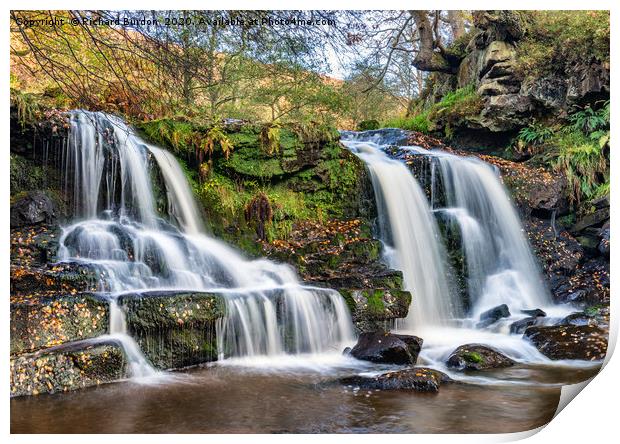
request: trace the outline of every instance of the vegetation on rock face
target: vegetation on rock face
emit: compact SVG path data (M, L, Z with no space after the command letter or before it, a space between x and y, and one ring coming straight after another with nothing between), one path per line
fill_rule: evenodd
M608 11L529 11L528 16L528 32L517 48L518 53L517 66L523 76L541 76L570 68L576 64L589 63L593 59L609 63L610 16Z

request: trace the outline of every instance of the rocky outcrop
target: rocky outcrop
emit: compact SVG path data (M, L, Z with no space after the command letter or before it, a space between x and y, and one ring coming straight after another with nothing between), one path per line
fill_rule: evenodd
M310 221L302 222L296 225L287 240L277 240L263 246L263 253L273 259L291 264L297 269L303 280L316 285L339 289L389 289L400 290L402 286L402 272L388 268L381 260L382 248L381 242L372 238L360 219L331 221L324 223Z
M17 196L12 199L10 211L10 224L11 228L23 227L45 223L50 224L56 221L58 214L57 204L43 191L30 191Z
M607 351L608 332L596 326L588 325L577 326L571 325L560 325L558 326L539 326L529 327L524 334L524 338L528 340L544 355L553 360L573 359L593 361L604 359Z
M63 392L93 386L117 380L125 377L127 367L123 353L116 344L100 344L82 345L75 347L68 347L12 357L10 361L10 387L11 396L38 395L37 394Z
M482 370L507 367L514 365L514 361L493 348L479 344L467 344L459 347L451 353L447 361L447 367L459 370Z
M449 383L454 381L447 375L437 370L421 367L408 369L385 373L377 376L357 376L342 378L338 381L342 384L353 389L372 390L411 390L421 392L438 392L441 385L445 383Z
M394 320L407 317L407 316L412 297L408 291L391 289L381 290L372 290L366 289L350 290L340 289L339 291L345 300L350 309L353 322L359 332L389 331L393 324Z
M222 298L216 294L203 293L154 292L147 294L133 294L123 295L118 302L125 312L128 330L139 345L144 354L154 366L160 369L180 368L217 360L216 321L224 316L225 310Z
M64 343L97 337L108 332L109 318L108 303L88 294L77 294L48 297L28 297L12 296L10 308L10 347L11 355L35 351Z
M479 116L473 116L462 122L463 128L452 128L453 131L482 129L494 133L513 132L526 125L534 116L543 113L564 117L566 113L573 105L593 102L597 100L605 100L609 98L610 78L609 64L596 60L587 60L569 67L565 71L536 77L525 77L519 70L519 55L517 51L518 44L527 34L529 25L526 15L519 11L475 11L473 15L474 30L466 49L466 53L457 71L455 88L462 88L474 84L477 90L477 94L484 99L484 106ZM449 79L442 78L441 84L449 84ZM435 94L434 102L438 101L442 96Z
M367 332L360 335L356 344L352 349L350 355L358 359L378 363L406 365L415 365L417 358L422 346L423 340L415 336L401 335L383 332Z

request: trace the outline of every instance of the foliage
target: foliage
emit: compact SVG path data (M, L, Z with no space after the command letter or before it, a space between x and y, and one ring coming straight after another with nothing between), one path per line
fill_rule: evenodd
M35 94L23 92L17 89L11 88L10 91L10 96L11 106L16 108L18 120L23 130L23 128L28 124L34 123L37 119L41 111L40 98Z
M604 62L609 62L610 26L610 18L609 11L529 11L531 25L528 33L518 46L518 70L526 76L536 77L552 73L556 70L560 72L582 61L594 59Z
M452 127L461 119L479 114L482 108L482 100L476 93L474 85L469 85L448 93L437 103L432 105L429 109L422 111L410 118L404 118L392 119L384 122L383 127L395 127L429 134L440 122L443 127L445 135L450 136Z
M553 130L545 125L535 123L521 129L518 134L518 140L528 144L538 145L542 144L550 138L553 134Z
M599 190L599 186L609 179L609 173L608 162L601 147L587 136L582 133L573 130L561 133L555 140L559 148L559 152L553 166L565 174L571 189L571 199L579 203L584 198L589 199L595 196Z
M204 163L206 157L210 160L214 154L219 153L227 159L235 147L219 122L215 122L207 125L197 123L183 116L172 118L159 119L138 123L138 127L143 130L146 136L158 144L173 148L177 153L194 154L200 166ZM201 172L206 167L200 167Z
M276 122L268 125L263 126L259 136L260 143L261 147L267 154L271 155L280 151L281 126Z
M374 119L369 119L371 120L364 120L359 123L357 127L357 131L362 131L375 130L380 128L380 124L378 120Z

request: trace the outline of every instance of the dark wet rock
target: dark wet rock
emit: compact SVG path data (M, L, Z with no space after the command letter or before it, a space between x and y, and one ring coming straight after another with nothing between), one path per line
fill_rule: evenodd
M527 318L522 319L515 322L510 325L510 334L522 334L528 327L536 325L540 322L539 317L532 316Z
M479 344L467 344L459 347L451 353L447 361L447 367L463 370L483 370L487 369L508 367L514 365L514 361L493 348Z
M593 212L583 217L576 222L571 228L571 233L578 233L586 229L586 228L599 226L610 218L610 207L604 207Z
M385 331L389 330L395 319L406 318L412 298L410 292L401 290L370 290L366 289L354 290L346 290L342 289L338 290L345 300L350 309L353 322L359 332Z
M562 303L576 303L588 305L605 304L609 304L610 296L610 272L609 263L605 258L599 257L590 260L579 266L573 274L569 276L563 276L551 282L551 289L555 301Z
M11 244L11 265L44 267L49 263L55 261L57 256L61 231L60 227L57 225L40 224L35 226L25 227L21 229L12 229L10 234Z
M347 356L351 354L351 349L352 351L351 347L347 347L343 350L342 354L345 356Z
M580 312L573 313L567 316L555 324L559 326L563 325L566 326L579 326L590 325L597 326L604 329L609 329L609 317L610 311L609 306L591 306Z
M577 313L573 313L567 316L557 323L555 324L558 326L577 326L596 325L596 320L591 316L589 316L583 312L579 312Z
M607 350L608 332L604 329L590 325L577 326L571 325L561 325L559 326L535 326L527 328L524 334L524 338L528 340L543 354L552 360L575 359L592 361L604 359Z
M12 296L10 307L10 351L12 355L30 352L68 342L97 337L108 332L109 320L109 310L108 303L88 294L69 295L48 297L42 296Z
M526 314L532 317L544 317L548 314L542 310L537 308L538 309L526 310L521 310L521 313Z
M98 284L98 273L91 267L86 265L74 263L63 263L55 265L51 264L44 268L11 265L11 293L14 295L35 295L44 294L48 295L55 294L74 294L84 292L92 292L97 290Z
M54 201L43 191L30 191L23 194L12 199L10 211L10 224L11 228L23 227L45 223L49 224L55 222L58 214L58 210Z
M361 360L371 361L377 363L398 364L402 365L411 364L415 364L423 343L422 339L414 336L400 335L382 332L367 332L360 335L356 344L351 351L351 356Z
M510 312L508 307L506 304L502 304L487 311L482 313L480 316L480 321L477 325L478 328L483 328L493 324L502 318L510 317Z
M19 396L61 392L79 389L117 380L125 377L127 365L122 351L117 345L107 344L85 345L75 348L52 350L42 353L36 353L12 357L10 361L10 386L11 396Z
M264 254L273 259L291 264L297 268L303 280L314 285L338 289L401 289L403 282L402 272L389 269L381 260L382 246L379 241L370 237L370 229L359 219L352 220L336 220L323 223L308 221L296 225L288 241L276 241L262 246Z
M217 360L216 321L223 317L225 312L224 302L221 296L209 293L165 292L154 292L142 295L138 294L123 295L118 302L125 311L128 329L150 362L159 369L180 368Z
M602 228L600 234L600 241L597 247L598 251L603 255L609 259L610 253L610 228Z
M373 377L359 376L355 376L343 378L339 380L341 384L365 390L411 390L423 392L438 392L442 383L449 383L454 381L447 375L437 370L422 367L390 372Z

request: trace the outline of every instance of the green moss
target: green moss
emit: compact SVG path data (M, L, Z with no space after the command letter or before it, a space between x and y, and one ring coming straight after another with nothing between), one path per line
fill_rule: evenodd
M476 116L481 112L483 105L483 100L477 95L474 84L467 86L448 93L437 103L433 105L429 109L419 111L416 115L410 118L399 118L386 121L382 127L394 127L428 134L438 127L443 128L445 137L451 138L452 134L452 128L458 125L463 119Z
M475 352L465 352L461 355L466 362L478 364L483 362L483 358L482 357L479 353Z
M366 299L368 307L371 312L377 313L381 313L385 309L385 305L383 299L384 291L380 290L374 290L372 293L368 294L367 299Z

